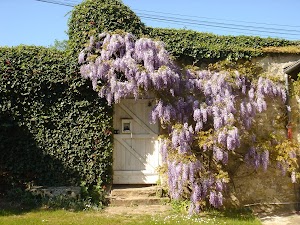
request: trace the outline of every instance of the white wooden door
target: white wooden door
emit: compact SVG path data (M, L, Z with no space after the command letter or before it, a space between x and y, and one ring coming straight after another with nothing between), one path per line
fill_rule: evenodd
M113 167L114 171L113 182L115 184L154 184L158 181L159 177L156 170L160 163L159 144L158 139L159 128L158 124L149 124L149 117L151 109L151 100L143 99L140 100L126 99L115 105L114 112L114 127L115 131L114 138L114 152L113 156L114 158Z

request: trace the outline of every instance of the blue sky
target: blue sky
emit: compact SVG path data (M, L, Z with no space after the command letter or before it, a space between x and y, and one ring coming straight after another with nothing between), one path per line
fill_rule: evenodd
M134 12L141 16L142 20L146 25L156 27L179 28L184 28L224 35L250 35L268 37L266 36L279 37L294 40L300 40L300 0L253 0L249 1L233 0L143 0L123 0L124 4L128 5ZM0 31L0 46L14 46L19 44L48 46L54 43L54 40L64 40L68 38L66 34L68 17L72 7L46 3L35 0L0 0L0 18L1 22ZM79 0L50 0L70 4L82 2Z

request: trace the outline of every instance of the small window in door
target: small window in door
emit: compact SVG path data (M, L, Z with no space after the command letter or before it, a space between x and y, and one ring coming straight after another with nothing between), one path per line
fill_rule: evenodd
M122 133L132 133L132 120L128 119L122 119Z

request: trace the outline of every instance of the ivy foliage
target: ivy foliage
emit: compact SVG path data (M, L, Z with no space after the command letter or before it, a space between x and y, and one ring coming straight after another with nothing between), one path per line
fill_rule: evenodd
M92 34L98 34L104 31L114 31L119 29L124 30L135 35L139 36L144 33L146 29L144 25L141 21L139 17L132 12L129 7L125 6L120 0L85 0L80 4L74 7L68 23L69 29L68 28L69 42L70 51L76 55L82 50Z
M288 51L296 51L296 53L300 53L299 41L292 41L276 38L266 38L251 36L224 36L190 30L180 29L166 29L147 27L142 23L140 19L131 9L126 6L119 0L85 0L73 9L69 22L69 46L72 53L77 56L84 46L88 41L90 36L102 33L104 31L111 31L122 30L126 32L131 33L137 37L146 36L154 39L163 41L166 45L167 50L177 59L186 64L196 64L199 62L215 62L221 60L228 59L234 61L241 59L249 59L271 53L281 52L280 48L285 48L284 53L289 53L286 48L291 47Z
M179 29L169 29L153 28L147 27L147 35L152 38L160 40L164 42L168 51L176 58L182 60L187 63L195 63L202 61L214 62L226 59L234 61L242 59L250 59L254 57L262 56L264 54L272 53L272 48L266 51L266 48L270 47L276 47L295 46L299 45L299 42L275 38L264 38L252 36L227 36L217 35L210 33L199 32L191 30Z
M112 171L111 170L112 164L111 115L112 109L101 99L91 89L85 80L76 77L69 68L69 60L64 52L49 48L30 46L21 46L12 48L0 47L0 173L7 186L29 184L50 186L73 185L83 185L88 190L100 188L105 184L111 182Z

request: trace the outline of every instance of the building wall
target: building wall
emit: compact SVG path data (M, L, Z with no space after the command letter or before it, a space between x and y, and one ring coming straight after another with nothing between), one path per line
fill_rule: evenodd
M268 210L274 210L274 206L281 208L286 208L287 205L290 208L295 208L295 202L299 201L299 184L292 184L289 174L283 175L274 163L269 165L268 171L264 171L261 169L256 170L248 166L244 163L241 163L239 168L234 168L231 175L231 183L228 185L227 200L226 204L237 206L239 207L249 205L257 207L261 209L266 209L266 205ZM283 80L285 76L283 69L298 60L300 56L294 55L273 55L265 57L257 58L253 59L253 62L257 62L265 70L268 75L278 77ZM292 110L293 137L300 139L299 125L299 104L294 95L291 100ZM286 136L286 112L282 112L282 119L279 125L279 130L280 134ZM275 115L274 110L278 110L278 112L286 109L278 107L274 103L269 106L267 113L270 116ZM265 132L271 127L267 124L263 124L264 128L261 132Z
M258 63L268 74L272 76L283 77L284 75L283 69L288 66L299 60L300 56L300 55L292 54L272 54L267 56L261 57L259 57L252 59L252 61Z

